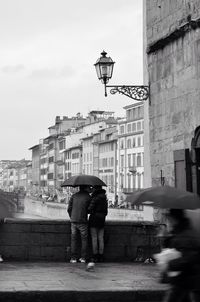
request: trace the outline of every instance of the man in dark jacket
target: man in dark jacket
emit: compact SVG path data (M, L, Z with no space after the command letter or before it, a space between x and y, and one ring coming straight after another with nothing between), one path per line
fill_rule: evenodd
M80 191L72 195L69 201L68 208L68 213L70 218L71 224L71 258L70 262L72 263L76 263L77 261L78 256L77 245L77 237L79 232L80 232L81 238L81 257L79 261L85 264L87 255L88 237L88 209L91 199L90 194L89 196L90 187L88 186L80 186Z
M93 261L103 261L104 245L104 231L105 219L108 212L108 204L107 200L106 191L100 186L95 186L93 192L91 196L91 202L88 211L90 214L89 221L89 225L92 242L93 257Z

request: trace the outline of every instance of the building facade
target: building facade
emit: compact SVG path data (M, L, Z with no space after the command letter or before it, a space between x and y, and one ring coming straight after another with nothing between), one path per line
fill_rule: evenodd
M150 152L152 180L153 185L166 184L186 189L200 194L200 84L200 4L199 0L181 1L160 0L160 1L144 1L146 16L147 59L150 89L149 112Z
M117 192L119 196L123 194L128 194L133 192L136 190L143 188L144 182L144 107L143 102L138 102L123 108L126 110L126 118L120 121L119 120L118 129L118 185Z
M32 162L24 159L23 160L15 161L1 161L1 189L8 192L17 191L19 190L24 191L29 191L31 186L32 186Z

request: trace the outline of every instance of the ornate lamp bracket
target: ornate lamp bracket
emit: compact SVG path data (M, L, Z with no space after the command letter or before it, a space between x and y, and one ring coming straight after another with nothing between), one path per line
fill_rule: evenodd
M145 86L143 85L139 86L121 85L112 85L114 86L109 85L105 85L105 96L107 96L107 93L106 88L110 88L110 92L111 94L115 94L117 93L122 94L128 97L137 101L144 101L148 99L149 97L149 86Z

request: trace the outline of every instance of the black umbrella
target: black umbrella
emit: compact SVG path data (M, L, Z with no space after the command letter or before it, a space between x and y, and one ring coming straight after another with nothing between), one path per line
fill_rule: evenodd
M139 205L140 204L163 208L186 209L195 209L200 208L200 199L198 195L190 192L178 189L174 187L166 186L162 186L158 187L152 187L144 189L141 190L135 193L134 193L127 197L127 201L128 201L135 205Z
M62 187L69 186L74 187L83 185L94 186L106 186L106 184L99 178L95 176L91 175L88 175L83 174L79 175L73 176L65 180L61 186Z

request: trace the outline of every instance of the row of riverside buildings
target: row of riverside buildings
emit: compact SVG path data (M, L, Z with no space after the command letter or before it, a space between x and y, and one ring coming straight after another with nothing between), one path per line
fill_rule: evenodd
M38 194L44 194L53 195L63 191L70 194L70 188L65 188L61 189L61 185L68 177L79 174L86 174L98 176L107 184L107 192L108 198L114 202L117 195L119 200L123 200L126 194L143 187L144 171L144 113L143 102L138 102L125 107L125 118L114 118L114 112L100 111L91 111L85 119L79 112L75 117L70 118L66 116L61 117L57 115L54 125L48 128L49 132L48 137L39 140L39 143L33 146L29 149L32 153L32 161L23 160L19 161L0 161L0 188L6 191L12 191L18 189L23 189L27 192L33 195Z

